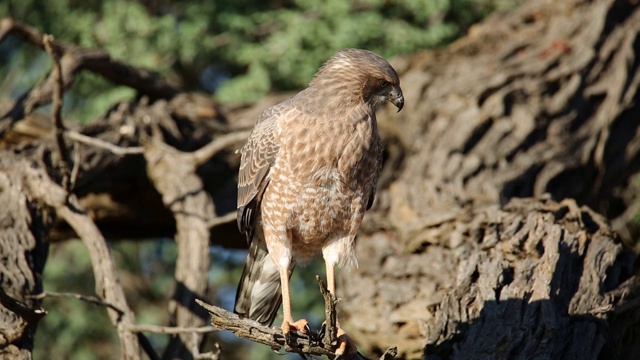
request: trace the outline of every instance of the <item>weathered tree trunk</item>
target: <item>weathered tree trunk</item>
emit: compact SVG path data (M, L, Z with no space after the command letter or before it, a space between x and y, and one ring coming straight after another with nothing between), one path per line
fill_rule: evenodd
M633 179L640 167L640 8L632 1L533 1L517 10L498 15L471 29L469 36L443 50L396 59L407 104L399 119L381 116L381 126L390 146L385 178L374 211L365 218L365 234L359 238L360 269L341 275L343 325L364 348L379 349L394 343L407 358L445 359L612 358L640 358L638 307L618 304L619 298L610 294L632 275L633 255L626 251L605 220L581 205L589 205L608 217L627 241L637 237L624 227L637 205L637 186ZM544 200L511 200L531 197ZM637 294L628 296L637 303Z
M640 168L640 59L640 10L634 1L563 1L535 0L516 10L499 14L471 30L468 37L443 50L394 59L406 98L406 108L398 115L380 114L379 125L386 144L385 163L375 206L365 217L358 246L360 269L339 273L340 323L370 355L395 344L403 357L428 359L639 358L640 342L637 338L640 292L633 271L634 256L606 223L610 220L626 242L637 236L625 224L640 209L633 177ZM134 311L128 308L104 245L104 239L174 236L179 246L175 293L169 310L175 326L192 327L204 324L193 300L207 297L207 242L239 247L245 244L235 227L235 180L239 158L232 151L240 146L261 111L283 97L274 97L248 107L221 109L206 96L184 93L147 72L113 61L107 54L53 42L53 48L60 53L61 82L51 75L6 109L0 109L0 202L10 204L0 216L0 354L28 359L40 311L38 298L48 242L81 235L92 252L98 297L115 306L109 311L122 343L123 357L135 358L145 345L143 336L136 336ZM69 87L75 74L85 69L136 89L140 96L136 102L119 104L91 125L56 128L54 119L33 111L38 106L56 100L55 87ZM7 19L0 21L0 41L10 33L43 48L41 33ZM195 357L200 335L176 336L164 356ZM63 152L68 151L72 173L67 174L58 166ZM53 133L63 133L66 144L54 141ZM66 175L72 181L69 194L62 185Z
M636 359L640 354L640 344L632 334L638 329L637 306L626 309L620 302L621 289L615 290L632 275L633 253L616 239L603 218L586 208L579 208L572 199L563 201L524 199L512 201L505 206L491 205L472 207L454 216L430 223L415 239L400 240L391 233L380 232L360 238L359 257L366 260L355 273L343 274L340 290L343 327L365 348L383 351L386 344L395 344L406 358L419 358L424 351L424 359L523 359L540 358L563 359Z
M40 307L40 301L26 296L42 292L42 273L47 256L47 230L50 217L33 200L28 198L28 192L20 178L6 172L8 163L0 158L0 204L6 208L10 206L9 211L0 211L0 279L0 357L22 359L30 358L34 334L39 320L46 314Z

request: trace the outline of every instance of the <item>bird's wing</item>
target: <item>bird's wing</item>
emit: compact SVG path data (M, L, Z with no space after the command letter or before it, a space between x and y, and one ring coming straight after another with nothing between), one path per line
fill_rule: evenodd
M280 147L276 135L278 118L286 112L287 107L286 103L281 103L266 110L259 118L247 142L241 151L241 160L238 181L237 214L237 221L239 230L245 234L249 243L253 237L256 217L261 200L262 194L269 181L268 174L271 167L275 161Z
M278 121L284 117L300 115L290 104L290 101L285 101L266 110L258 120L254 129L242 151L238 182L238 224L240 231L245 234L250 246L245 266L237 290L234 311L240 315L270 326L273 322L282 301L280 276L279 271L268 252L262 229L257 224L261 221L260 206L263 193L269 182L269 172L276 159L280 147L277 134L278 128ZM293 263L288 269L290 275L293 269Z
M378 137L376 144L377 149L378 147L377 156L376 168L373 173L372 186L367 203L366 210L369 210L373 205L376 195L377 185L380 175L382 169L383 161L383 146L380 138ZM375 122L375 113L374 116L374 120Z

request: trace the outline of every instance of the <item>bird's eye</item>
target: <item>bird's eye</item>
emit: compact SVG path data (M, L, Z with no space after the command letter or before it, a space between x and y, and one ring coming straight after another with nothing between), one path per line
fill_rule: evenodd
M380 84L379 82L380 88L384 88L388 86L390 84L385 80L380 80Z

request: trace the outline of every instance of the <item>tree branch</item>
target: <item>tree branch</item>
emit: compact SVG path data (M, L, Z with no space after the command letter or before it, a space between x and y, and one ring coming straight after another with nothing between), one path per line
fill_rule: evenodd
M252 131L242 131L240 132L236 132L224 135L217 138L201 148L192 153L193 158L196 164L196 165L200 165L207 161L212 157L221 151L235 144L246 141Z
M109 54L101 50L79 48L51 39L50 44L52 50L60 55L60 71L64 88L68 87L73 83L75 75L78 71L85 69L99 75L113 83L130 87L153 98L161 98L168 99L179 93L180 89L169 84L164 79L152 72L134 67L111 58ZM54 91L55 81L50 75L24 94L20 96L8 112L0 115L0 136L8 129L10 124L20 119L37 107L51 101ZM0 42L10 34L14 34L25 41L40 48L45 49L45 44L42 33L32 27L9 18L0 19Z
M255 342L270 346L274 349L279 349L284 346L285 351L312 355L325 355L335 357L335 353L326 347L321 343L313 343L306 338L292 336L297 345L296 349L285 344L285 338L280 329L264 326L253 320L242 318L235 314L219 307L208 304L200 300L196 300L197 303L208 311L211 315L211 322L213 326L219 329L229 330L239 337Z
M130 155L141 154L145 151L143 148L138 146L134 147L124 147L118 146L97 138L94 138L72 130L67 130L66 134L69 138L77 141L84 144L107 150L111 152L116 155L122 156L123 155Z
M196 311L201 309L195 306L195 300L205 297L208 286L207 272L210 267L209 244L210 235L208 221L216 217L213 199L204 189L204 185L197 172L197 166L192 153L182 152L164 143L157 128L152 126L152 137L146 140L144 145L148 176L156 190L161 194L164 205L172 212L176 222L176 230L175 239L178 251L175 272L176 288L169 306L171 322L181 327L191 327L203 325L205 320ZM191 338L179 332L171 340L164 353L164 357L181 358L193 355L194 346L186 347L193 341L199 341L203 338L195 333Z
M279 327L267 327L251 319L241 318L236 314L216 306L211 305L199 300L195 301L206 310L211 314L211 323L214 328L227 330L242 338L269 346L275 350L282 348L286 351L306 355L323 355L333 359L343 359L345 357L336 355L335 350L337 346L336 311L335 307L337 300L334 295L330 293L320 278L316 277L325 301L326 329L322 342L307 336L299 336L294 331L291 337L294 343L295 348L286 343L284 335ZM397 354L397 347L389 347L379 360L393 360ZM349 360L369 360L358 352L352 354Z
M77 299L83 301L95 304L95 305L104 306L110 308L115 311L121 315L123 314L123 311L116 306L101 299L95 296L85 295L76 293L66 292L54 292L46 291L41 293L28 296L28 297L36 299L42 299L46 297L69 297Z
M51 112L55 130L55 138L60 158L59 161L59 166L62 178L62 186L68 194L70 189L70 155L64 139L64 126L61 113L63 104L63 83L62 72L58 52L53 48L52 43L55 39L50 35L44 35L42 40L46 51L50 56L52 63L51 75L53 82L53 100Z
M194 333L203 334L212 332L218 330L217 328L212 326L192 327L175 327L165 326L151 325L139 324L128 327L129 331L134 332L148 332L160 334L173 334Z
M58 215L65 220L82 240L86 247L92 263L97 295L105 301L121 311L116 311L113 307L108 307L108 314L117 331L121 343L122 355L123 359L137 359L139 355L138 337L127 329L135 323L134 313L128 306L123 290L117 279L115 267L105 240L103 236L95 224L81 208L77 203L75 195L68 196L66 191L49 179L43 172L24 166L22 170L24 174L25 182L31 195L55 209Z

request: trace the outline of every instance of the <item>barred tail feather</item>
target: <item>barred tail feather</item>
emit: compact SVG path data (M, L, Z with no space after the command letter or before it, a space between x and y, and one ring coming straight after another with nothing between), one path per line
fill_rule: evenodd
M282 302L281 286L279 272L267 250L265 242L261 237L261 231L254 235L251 242L249 251L246 262L237 291L234 312L241 316L255 320L266 326L271 326Z

